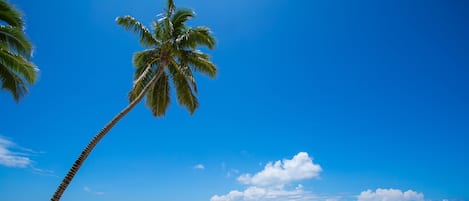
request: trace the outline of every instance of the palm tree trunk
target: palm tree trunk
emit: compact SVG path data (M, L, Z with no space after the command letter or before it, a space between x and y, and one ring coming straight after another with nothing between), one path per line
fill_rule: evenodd
M149 89L151 85L159 79L164 71L160 69L158 72L142 90L140 94L126 107L119 113L98 132L92 139L88 144L74 163L56 190L50 201L59 201L68 186L88 156L94 148L99 142L117 123L121 119L135 106L142 100L146 93Z

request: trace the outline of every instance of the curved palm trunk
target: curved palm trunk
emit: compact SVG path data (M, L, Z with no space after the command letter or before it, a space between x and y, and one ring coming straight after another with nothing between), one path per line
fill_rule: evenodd
M50 201L59 201L68 186L88 156L101 139L116 125L118 121L124 117L128 112L142 100L146 93L149 89L151 85L159 79L164 71L160 70L150 81L142 90L140 94L126 107L119 113L108 123L96 134L88 144L74 163L61 183L56 190Z

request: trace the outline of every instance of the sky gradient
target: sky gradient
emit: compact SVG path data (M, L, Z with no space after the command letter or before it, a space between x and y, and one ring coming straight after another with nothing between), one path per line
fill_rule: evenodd
M63 201L185 200L198 201L238 201L251 199L265 201L314 201L318 200L373 201L392 197L396 200L469 200L469 80L469 2L464 0L403 0L385 1L363 0L242 0L198 1L178 0L176 6L193 8L198 16L188 24L209 26L218 40L215 50L209 52L220 71L214 80L197 76L200 106L193 116L172 101L165 118L154 118L144 104L140 104L123 119L94 150L64 195ZM127 104L127 94L132 84L133 68L131 62L133 53L143 49L134 35L124 30L114 22L117 16L131 15L147 25L163 10L166 1L144 0L92 0L70 1L48 0L9 0L25 14L26 32L35 47L33 60L40 69L39 82L30 88L30 94L17 105L6 91L0 92L0 192L2 201L29 201L49 199L75 159L94 134Z

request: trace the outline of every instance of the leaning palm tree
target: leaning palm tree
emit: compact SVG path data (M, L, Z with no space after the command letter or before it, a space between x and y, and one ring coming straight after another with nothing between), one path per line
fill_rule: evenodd
M215 44L215 40L208 28L204 27L188 27L184 23L195 16L193 11L189 9L180 9L176 10L173 0L168 0L166 12L162 14L162 18L158 19L153 22L152 32L147 28L131 16L118 17L116 20L118 24L127 30L131 30L139 36L140 44L148 49L136 53L133 58L133 63L136 68L135 72L133 85L129 95L130 104L119 113L97 134L93 138L82 152L67 174L51 199L53 201L58 201L77 172L85 160L96 145L117 122L146 96L146 105L151 109L153 116L164 116L170 101L170 80L173 82L177 97L178 103L186 108L192 115L199 105L196 95L197 91L196 83L192 72L199 72L213 78L216 74L217 70L215 65L210 60L210 56L196 49L199 46L205 46L212 50Z
M0 79L1 87L11 93L16 102L28 92L28 84L30 85L34 83L36 79L38 70L34 63L30 61L32 53L32 45L27 39L23 31L24 27L24 23L21 17L21 13L12 6L3 0L0 0Z

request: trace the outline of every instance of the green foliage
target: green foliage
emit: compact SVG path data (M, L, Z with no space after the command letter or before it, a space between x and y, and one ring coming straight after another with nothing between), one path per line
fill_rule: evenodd
M189 111L192 115L198 107L199 103L196 95L198 91L193 72L198 72L212 78L216 76L217 70L216 66L210 60L210 56L196 49L198 46L203 46L213 49L215 45L215 39L212 35L210 29L206 27L190 27L185 24L188 20L195 17L194 11L187 9L176 9L173 0L168 0L166 12L160 18L153 21L152 29L153 33L141 23L131 16L117 17L116 22L125 29L134 32L140 39L140 43L145 47L149 49L136 53L133 58L133 63L136 68L134 75L134 84L129 94L129 100L132 101L142 92L145 86L151 86L146 95L146 105L151 109L153 116L164 116L169 105L170 101L170 86L174 86L178 103ZM149 82L155 77L160 75L159 79L153 82ZM170 80L174 85L170 85Z
M27 39L23 31L23 22L21 18L21 14L13 7L3 0L0 0L0 80L2 89L9 91L13 96L14 100L18 102L20 98L28 93L28 84L31 85L36 82L38 69L30 60L32 55L32 45Z
M26 58L26 59L30 59L32 51L32 47L30 43L26 38L23 32L19 29L14 27L8 26L0 26L0 41L2 41L1 45L0 43L0 48L7 50L12 53L20 55Z
M151 109L153 115L156 116L164 116L170 102L170 88L167 74L163 73L159 80L157 80L155 84L151 86L151 87L148 93L146 101L146 105Z
M126 30L130 30L132 31L140 37L140 44L145 47L152 47L156 45L159 45L160 42L153 38L153 37L150 32L146 27L131 16L123 16L125 17L120 17L116 18L117 23L121 26L125 28Z
M20 12L10 5L5 1L4 0L0 0L0 21L2 21L13 27L16 27L22 29L23 27L23 21L22 21Z

